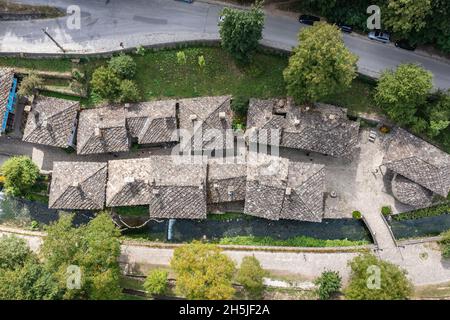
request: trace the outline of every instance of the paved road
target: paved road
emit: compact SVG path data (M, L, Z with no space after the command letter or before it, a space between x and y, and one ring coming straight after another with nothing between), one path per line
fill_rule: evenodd
M75 2L71 0L15 0L24 3L49 4L64 8L76 3L80 6L82 14L80 31L67 29L67 18L34 21L2 22L0 30L0 52L59 52L58 48L43 34L41 28L48 28L48 32L70 52L95 52L121 49L119 45L121 41L125 47L129 47L174 41L197 39L218 39L217 19L222 6L200 2L191 4L170 0L80 0ZM387 45L373 42L357 35L344 35L344 39L349 49L360 57L359 64L360 71L366 74L376 76L383 70L407 62L415 62L422 65L433 73L435 86L444 89L450 88L450 64L426 55L410 52ZM263 38L263 42L281 48L289 49L296 45L297 33L302 26L292 17L271 14L267 14Z

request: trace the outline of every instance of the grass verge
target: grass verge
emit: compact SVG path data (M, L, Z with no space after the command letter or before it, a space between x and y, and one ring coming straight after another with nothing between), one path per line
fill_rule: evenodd
M241 245L264 246L278 246L301 247L343 247L365 245L369 244L369 242L364 240L358 241L354 241L345 239L341 240L326 240L313 238L304 236L300 236L287 239L283 240L270 237L242 236L238 236L234 237L225 237L219 240L217 243L223 245Z

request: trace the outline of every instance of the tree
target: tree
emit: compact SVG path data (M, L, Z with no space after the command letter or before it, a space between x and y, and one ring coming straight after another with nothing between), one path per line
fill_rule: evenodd
M262 32L264 24L264 13L262 9L263 1L257 1L251 8L250 10L241 10L230 8L224 8L220 14L223 19L219 24L221 41L222 47L234 57L239 64L248 63L259 45L259 40L262 39Z
M233 261L225 255L221 253L221 251L217 246L210 244L205 244L198 242L194 242L179 247L174 250L174 254L170 264L174 270L177 278L176 289L178 293L189 299L231 299L235 291L232 285L232 278L235 270L235 266Z
M93 92L103 99L107 101L115 101L119 98L120 94L120 86L121 80L112 69L102 66L95 70L92 76L91 84Z
M133 58L131 56L123 54L119 54L121 55L114 57L109 60L108 65L108 66L119 78L124 79L129 79L133 78L136 72L137 65Z
M381 76L376 89L375 98L375 102L395 121L402 125L407 125L417 123L416 113L419 106L423 106L433 86L432 79L432 74L428 71L417 65L413 64L404 64L399 66L395 71L389 70L384 72Z
M50 273L45 270L35 255L29 248L25 240L19 238L14 236L2 236L0 239L0 300L31 300L54 299L59 298L59 292L56 280Z
M294 98L297 102L314 102L333 94L341 92L349 88L353 80L356 76L356 63L358 59L355 55L351 54L344 44L341 33L337 27L326 23L316 23L313 27L304 29L299 34L299 45L295 48L288 65L283 74L287 85L288 94Z
M119 102L136 102L140 100L140 95L139 90L135 82L131 80L126 79L121 81L120 86L120 93Z
M385 26L401 36L406 37L413 31L420 31L426 24L426 17L432 12L431 0L389 0L387 6L386 15L384 19Z
M428 116L429 122L428 130L427 134L431 137L435 137L441 134L446 129L450 126L450 90L446 92L439 91L434 94L431 103L429 103L428 110L426 110L426 115Z
M346 298L353 300L397 300L406 299L412 294L412 285L406 276L406 272L395 265L385 261L380 260L372 254L365 254L356 257L348 263L351 268L349 284L345 292ZM379 275L379 281L376 279ZM376 288L379 283L379 289ZM372 281L374 278L375 282Z
M340 290L342 285L341 282L341 278L338 272L334 271L324 271L319 278L316 279L314 283L318 287L317 291L318 295L321 300L327 300Z
M18 95L23 97L26 96L31 96L35 91L37 89L41 88L43 84L44 80L35 73L31 73L23 79L20 83L18 91Z
M244 288L248 295L252 299L261 299L264 291L264 276L266 275L266 271L262 268L259 261L253 256L247 256L243 258L243 259L239 268L236 279Z
M441 254L443 258L450 258L450 230L448 230L442 234L442 238L440 242L441 250Z
M108 214L100 213L85 226L72 227L73 215L61 215L57 222L47 227L47 235L44 240L41 250L42 257L44 258L46 269L55 274L59 281L59 285L64 294L64 299L118 299L122 296L119 283L120 271L118 260L120 253L119 231L115 226ZM67 272L70 265L78 266L81 271L81 288L67 290Z
M19 196L25 194L36 182L40 174L39 169L36 164L34 164L30 158L26 156L14 156L5 161L1 167L0 171L5 178L4 184L4 188L6 193L14 196Z
M149 295L162 295L166 293L167 292L168 284L168 272L164 270L157 269L152 271L148 274L143 286Z

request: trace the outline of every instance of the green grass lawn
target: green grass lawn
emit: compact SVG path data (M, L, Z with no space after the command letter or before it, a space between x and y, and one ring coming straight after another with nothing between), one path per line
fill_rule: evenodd
M233 237L225 237L221 239L216 243L226 245L243 245L266 246L281 246L304 247L343 247L365 245L370 243L366 241L353 241L344 239L342 240L325 240L302 236L295 237L284 240L271 238L271 237L242 236L241 236L237 236Z
M47 71L64 72L71 71L72 67L71 61L68 59L32 59L9 57L0 57L0 66L9 67L15 67Z

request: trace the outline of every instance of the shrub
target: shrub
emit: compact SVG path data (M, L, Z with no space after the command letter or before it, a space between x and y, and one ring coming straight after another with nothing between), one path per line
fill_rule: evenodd
M244 288L248 296L252 299L261 299L264 291L264 276L266 275L266 271L262 268L259 261L253 256L248 256L243 258L241 265L238 271L236 279Z
M34 93L35 89L42 87L44 80L35 73L31 73L23 79L20 83L18 91L18 95L23 97L32 95Z
M245 97L240 96L236 96L235 98L234 96L231 102L231 108L233 112L237 115L241 117L245 117L247 114L249 103L249 99Z
M180 65L185 65L187 61L186 55L183 51L179 51L176 53L177 63Z
M120 93L119 102L134 102L139 101L140 97L139 89L138 88L136 84L131 80L126 79L121 81L120 86Z
M392 210L390 206L383 206L381 209L381 213L385 216L387 216L391 214L392 214Z
M148 275L143 285L145 289L149 295L162 295L166 293L167 292L168 282L168 272L163 270L156 269L156 270L151 271Z
M24 195L36 182L40 174L39 169L29 157L25 156L16 156L10 158L4 162L1 168L1 173L5 178L4 187L6 193L11 195L16 196Z
M445 231L447 232L442 233L442 238L440 242L441 249L441 253L443 258L450 258L450 230Z
M146 52L146 49L141 45L137 47L135 52L137 55L144 56Z
M419 219L429 217L437 216L448 213L450 212L450 203L446 203L437 206L420 209L408 212L392 215L393 219L398 221L407 220Z
M132 57L124 54L120 54L119 56L114 57L109 60L108 65L111 70L118 76L122 79L129 79L133 78L136 72L136 64Z
M318 286L317 293L321 300L327 300L340 290L342 285L341 282L341 278L338 272L334 271L324 271L319 278L316 279L314 283Z
M206 62L205 59L203 55L202 55L198 57L198 64L201 69L202 69L206 66Z
M355 219L362 219L362 215L360 211L353 211L352 213L352 217Z
M25 240L14 236L8 236L4 235L0 237L0 269L6 270L4 269L13 270L23 266L26 261L33 255L27 244Z

